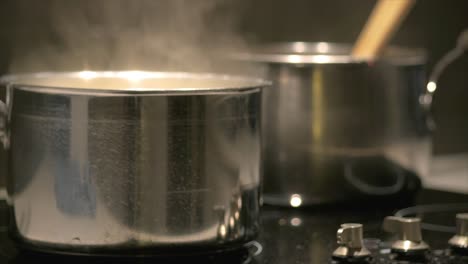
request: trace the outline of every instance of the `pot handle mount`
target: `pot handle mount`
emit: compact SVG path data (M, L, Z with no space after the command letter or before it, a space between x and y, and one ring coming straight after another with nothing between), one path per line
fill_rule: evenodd
M7 125L9 116L8 112L8 106L9 96L8 85L6 88L7 93L5 101L1 100L0 101L0 141L3 146L4 151L5 150L9 148L9 135ZM7 195L6 186L2 186L2 184L0 184L0 201L3 200L7 200ZM0 177L5 177L5 175L0 175ZM2 183L5 184L5 182Z
M7 129L7 119L8 117L7 106L4 102L0 100L0 141L3 145L3 148L6 149L8 148L9 144Z
M433 95L437 88L437 83L440 76L447 67L453 62L463 55L466 50L468 50L468 28L463 31L459 34L457 41L456 46L442 57L436 64L433 69L429 77L429 80L427 84L425 92L420 98L420 103L429 109L432 104L432 99Z

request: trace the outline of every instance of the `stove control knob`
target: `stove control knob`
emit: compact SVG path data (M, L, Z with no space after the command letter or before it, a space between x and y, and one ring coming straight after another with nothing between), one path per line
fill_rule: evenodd
M410 254L423 253L429 249L429 246L422 240L421 229L421 220L418 218L411 218L401 217L389 216L384 219L383 227L385 231L397 234L397 241L392 244L392 251L396 253Z
M341 225L341 227L337 232L337 242L339 246L333 253L333 257L338 259L361 258L365 258L370 256L370 251L365 248L363 242L363 225L356 223L346 223Z
M456 214L456 235L452 237L449 241L450 246L460 249L468 249L468 213L464 213L460 214Z

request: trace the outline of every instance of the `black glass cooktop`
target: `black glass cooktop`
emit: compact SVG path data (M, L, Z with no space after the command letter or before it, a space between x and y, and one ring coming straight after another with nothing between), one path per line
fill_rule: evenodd
M429 205L400 212L410 214L421 207L425 213L418 214L423 220L423 238L432 248L431 259L426 263L468 263L468 258L453 258L447 250L447 242L453 234L455 223L455 214L461 210L468 211L468 195L464 195L430 190L423 190L417 196L412 204L392 203L373 204L372 206L365 206L358 203L350 205L323 206L306 209L282 209L265 206L262 213L262 229L261 234L256 242L250 244L245 251L226 252L207 256L174 258L168 259L136 257L110 257L63 256L40 254L18 249L6 234L7 210L5 203L0 203L0 263L49 263L53 261L73 263L217 263L269 263L273 264L332 263L331 255L336 246L336 232L340 225L347 222L360 223L364 225L364 235L366 244L375 255L372 263L401 263L393 260L388 260L386 246L390 245L391 236L381 230L383 217L393 214L403 207ZM452 205L433 206L442 203Z

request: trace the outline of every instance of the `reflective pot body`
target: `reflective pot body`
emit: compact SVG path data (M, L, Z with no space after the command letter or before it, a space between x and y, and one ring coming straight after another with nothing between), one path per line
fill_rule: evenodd
M264 187L264 201L273 205L297 206L350 201L368 196L381 197L396 195L406 189L414 189L419 183L416 176L426 176L431 152L430 123L427 106L420 100L425 91L424 55L417 51L396 48L388 50L381 59L373 62L361 61L349 57L349 46L329 43L309 43L298 42L263 46L255 53L248 55L245 59L260 63L267 67L267 75L274 85L263 93Z
M266 84L259 81L239 80L224 76L210 76L190 74L149 73L143 88L131 90L109 90L109 84L126 87L128 83L120 84L120 77L113 78L107 85L88 83L82 86L81 73L60 73L7 78L6 123L6 135L3 139L8 148L9 171L7 185L8 201L12 209L11 234L25 245L52 251L94 253L110 253L149 249L153 252L166 253L183 248L206 250L239 246L254 238L258 229L260 154L260 88ZM173 87L151 89L165 82L165 78L183 80ZM222 79L224 83L203 87L199 79ZM94 73L93 78L112 76L117 73ZM178 89L186 82L196 85L194 89Z

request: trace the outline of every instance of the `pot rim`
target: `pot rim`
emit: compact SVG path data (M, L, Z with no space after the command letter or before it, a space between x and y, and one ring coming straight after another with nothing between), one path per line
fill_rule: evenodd
M383 62L398 65L418 65L425 64L427 59L426 52L422 49L411 48L396 46L391 46L386 48L381 56L376 60L368 60L354 57L351 55L352 45L350 44L330 42L305 42L298 41L294 42L275 42L262 44L253 46L249 51L235 53L231 56L236 60L269 63L294 64L370 64L378 62Z
M43 93L66 94L119 95L181 95L204 94L229 94L241 92L254 92L258 91L262 88L270 86L271 82L258 78L240 76L223 74L205 73L179 72L151 71L79 71L61 72L44 72L26 73L5 75L0 78L0 84L17 89ZM97 85L93 86L91 82L100 79L102 80L106 78L127 83L129 87L121 88L109 88ZM189 84L186 86L168 87L157 83L157 80L175 81L179 81L182 79L193 82L201 81L197 85ZM51 82L49 84L43 80L52 78L62 78L66 80L78 82L80 85L58 85ZM209 81L214 82L208 87L203 87L202 81ZM151 82L156 83L139 86L142 81Z

